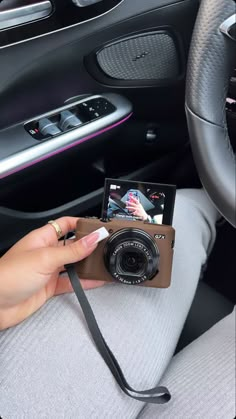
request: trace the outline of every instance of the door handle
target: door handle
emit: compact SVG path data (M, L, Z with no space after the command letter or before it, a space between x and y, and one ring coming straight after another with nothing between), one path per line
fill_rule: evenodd
M52 11L52 3L48 0L35 3L7 9L5 5L2 11L0 5L0 30L15 26L22 24L31 22L44 17L49 16ZM4 5L4 3L1 4Z

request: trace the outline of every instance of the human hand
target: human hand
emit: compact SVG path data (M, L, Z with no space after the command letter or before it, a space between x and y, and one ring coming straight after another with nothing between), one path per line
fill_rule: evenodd
M19 323L28 317L41 307L45 302L53 296L73 291L68 276L60 276L59 273L65 270L64 265L77 262L87 257L94 251L97 246L97 240L99 240L99 233L93 233L76 242L71 240L67 241L66 246L63 246L63 242L58 240L56 232L52 225L48 224L41 228L34 230L14 245L0 260L0 330L10 327ZM76 228L77 218L68 217L64 217L56 220L61 229L63 236ZM88 280L80 280L84 289L89 289L99 287L105 284L103 281Z
M126 207L131 213L132 211L132 215L136 216L142 220L142 221L146 221L148 219L148 215L144 209L141 203L135 197L131 197L129 201L126 202Z

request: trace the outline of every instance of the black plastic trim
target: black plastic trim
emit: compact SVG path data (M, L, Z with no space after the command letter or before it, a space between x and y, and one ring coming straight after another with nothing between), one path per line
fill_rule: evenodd
M65 1L63 0L51 0L53 7L51 14L45 18L40 19L31 23L27 23L1 30L0 33L0 48L24 41L53 32L64 29L71 26L85 22L100 16L108 12L121 3L124 0L105 0L87 7L78 7L70 0Z

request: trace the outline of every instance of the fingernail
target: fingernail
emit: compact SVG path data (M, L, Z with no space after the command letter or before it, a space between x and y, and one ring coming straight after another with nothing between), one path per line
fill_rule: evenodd
M86 244L87 247L92 247L96 244L103 240L109 236L109 234L105 227L102 227L87 236L84 237L83 240Z

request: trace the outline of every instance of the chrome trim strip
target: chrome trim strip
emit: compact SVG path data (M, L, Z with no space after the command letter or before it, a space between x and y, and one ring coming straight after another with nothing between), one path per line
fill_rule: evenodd
M234 40L236 39L231 36L230 32L234 25L236 25L236 13L228 18L222 23L220 27L220 31L225 35L229 37L230 39Z
M0 30L16 26L21 24L30 22L44 17L49 16L52 11L52 5L51 1L47 0L39 3L32 4L16 8L3 11L0 11Z
M79 7L86 7L99 2L103 0L72 0L75 5Z
M59 111L73 107L76 104L98 97L103 97L109 100L117 109L112 113L106 116L61 135L57 136L54 138L41 142L33 139L36 144L1 160L0 161L0 179L4 178L14 173L68 149L74 146L84 142L113 128L123 122L131 116L132 110L132 106L130 102L122 96L115 94L107 94L102 96L98 95L89 97L85 100L81 100L54 111L35 118L36 119L48 116L55 113L55 111ZM22 128L27 137L30 136L21 125L11 129L21 130Z
M12 43L7 45L1 46L0 45L0 50L6 48L7 48L26 42L30 41L47 36L51 34L53 34L72 28L97 19L106 15L117 8L118 7L125 1L123 0L121 0L120 3L115 6L107 11L94 17L84 21L59 29L52 31L36 36L17 42Z

